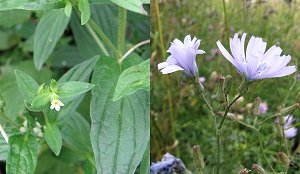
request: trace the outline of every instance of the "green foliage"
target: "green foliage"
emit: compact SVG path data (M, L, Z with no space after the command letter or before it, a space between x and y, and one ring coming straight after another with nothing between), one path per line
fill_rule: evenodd
M21 135L23 134L17 134L10 137L9 142L10 149L8 155L6 169L6 173L11 174L32 174L34 173L37 161L38 144L35 137L33 135L29 134Z
M120 100L116 101L112 101L115 86L123 70L129 68L125 66L122 70L116 59L109 57L101 57L96 66L92 78L92 82L96 86L92 89L91 110L92 125L91 128L91 141L95 157L97 172L100 173L133 173L143 157L149 138L149 93L142 91L138 91L130 96L124 97ZM135 60L130 58L129 62Z
M89 2L88 0L79 0L78 6L79 10L81 13L81 25L83 25L87 23L90 18L91 14Z
M67 82L66 82L58 84L59 91L58 92L59 96L62 98L66 98L75 97L81 94L85 93L94 87L94 85L93 84L77 81L69 81Z
M44 15L43 16L38 24L38 25L35 32L34 43L34 61L36 69L41 70L42 66L47 59L48 59L50 55L53 51L58 41L61 37L67 26L70 18L65 15L64 10L60 9L61 10L52 10L48 12Z
M114 101L118 100L123 97L131 94L140 89L143 89L149 91L150 89L150 59L148 59L138 65L129 68L122 72L120 76L115 90L113 99Z
M143 10L143 6L142 5L146 3L150 4L150 0L145 1L141 0L110 0L114 3L122 7L137 13L143 14L147 14L148 13Z
M38 89L38 85L36 81L28 75L25 73L19 70L15 70L16 79L18 86L19 90L21 94L24 98L26 100L29 102L30 102L34 99L37 94Z
M61 150L62 144L62 138L61 133L57 126L56 125L51 123L47 123L46 126L44 135L47 143L51 149L55 154L57 156L58 156Z
M38 110L42 111L46 104L49 104L51 100L51 93L45 93L41 94L35 97L32 101L31 106L33 110Z
M65 5L64 1L60 0L34 0L36 1L28 0L0 0L0 10L10 10L15 9L34 10L47 10L59 8L63 8Z

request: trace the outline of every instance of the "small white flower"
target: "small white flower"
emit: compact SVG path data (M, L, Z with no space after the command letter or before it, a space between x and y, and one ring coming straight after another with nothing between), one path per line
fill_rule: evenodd
M24 127L20 127L19 131L21 132L19 133L24 133L28 130Z
M51 104L50 109L56 109L54 110L59 111L62 105L63 106L65 105L59 100L55 99L51 101Z
M41 129L37 127L34 127L33 130L34 134L37 134L41 132Z
M23 125L26 129L27 128L28 122L26 118L23 123Z

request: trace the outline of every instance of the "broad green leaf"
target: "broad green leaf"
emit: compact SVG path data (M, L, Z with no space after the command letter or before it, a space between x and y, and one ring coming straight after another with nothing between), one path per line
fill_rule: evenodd
M139 174L149 174L150 172L150 141L149 141L146 149L144 153L143 158L140 165L139 170L140 168L139 172L140 170Z
M38 144L35 137L33 135L29 134L18 134L11 136L9 139L9 143L10 149L8 155L8 157L6 163L6 173L11 174L33 174L35 170L37 161Z
M66 82L58 84L59 92L58 90L58 95L62 98L64 98L75 97L88 91L94 87L94 85L89 83L77 81L68 81L70 82Z
M27 74L22 71L18 70L15 70L16 79L19 91L24 98L25 99L29 102L30 102L36 97L39 85L38 84L34 79Z
M150 90L150 59L146 60L140 64L129 68L122 72L117 83L114 95L113 100L118 100L123 97L129 95L133 93L139 89L144 89L148 91Z
M38 24L38 25L35 32L34 43L34 61L36 69L40 70L45 62L48 58L54 49L54 48L58 41L61 37L67 26L70 18L67 17L64 12L64 9L60 9L58 10L53 10L49 11L44 15L42 17Z
M37 110L38 110L42 109L45 105L49 104L49 108L50 106L50 101L51 103L50 99L51 93L43 93L45 94L41 94L34 98L32 101L31 105L32 109Z
M81 13L81 25L83 25L87 23L91 16L91 14L89 2L88 0L79 0L78 5L79 10Z
M0 160L4 161L7 160L7 156L9 151L9 146L6 141L5 141L3 137L1 137L0 140Z
M91 151L91 144L89 136L90 129L90 125L89 124L83 117L83 116L76 112L73 112L71 117L69 117L63 125L61 129L62 138L63 138L65 144L66 144L74 150L78 152L85 153L89 151Z
M145 2L142 0L110 0L114 3L122 7L127 9L128 10L138 13L142 14L147 15L147 13L143 8L143 4L150 3L149 1L145 1Z
M101 57L96 65L92 78L92 83L96 85L92 90L91 109L92 126L91 129L91 140L96 163L97 173L104 173L108 174L121 173L134 173L138 165L141 161L149 139L149 93L144 91L139 91L129 96L124 97L120 100L114 102L113 99L114 89L120 76L122 71L118 62L116 59L108 57Z
M78 48L74 46L73 46L65 45L67 46L62 46L55 50L54 51L51 55L51 65L54 67L63 68L68 67L66 68L70 68L77 65L77 64L81 63L87 59L80 55L80 53Z
M59 130L55 124L49 123L45 125L47 126L46 127L44 131L44 136L46 141L50 148L55 154L57 156L58 156L61 150L62 144L62 138L60 130Z
M9 10L16 9L35 10L46 10L53 9L62 8L65 6L65 2L61 0L22 0L0 0L0 10Z

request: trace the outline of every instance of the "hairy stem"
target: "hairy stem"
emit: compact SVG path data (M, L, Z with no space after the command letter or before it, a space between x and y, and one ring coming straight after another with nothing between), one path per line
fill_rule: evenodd
M118 19L118 50L122 53L123 53L125 46L126 27L127 13L126 9L122 7L119 7L118 12L119 10Z

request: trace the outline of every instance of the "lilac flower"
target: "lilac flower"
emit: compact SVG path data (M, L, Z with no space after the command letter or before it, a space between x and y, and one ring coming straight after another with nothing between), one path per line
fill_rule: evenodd
M199 81L200 83L204 83L206 79L204 76L200 76L202 77L199 77Z
M198 69L196 63L196 55L199 54L203 54L206 52L202 50L197 50L200 45L201 40L198 40L195 36L192 40L190 35L187 35L184 39L184 40L183 44L180 40L176 39L172 42L167 52L169 52L171 55L167 58L166 62L159 63L158 65L158 69L164 74L168 74L177 71L182 70L190 77L194 77L198 74Z
M150 167L150 174L166 174L181 173L185 173L186 169L185 165L183 163L180 159L176 158L172 155L168 153L167 153L163 156L162 160L156 163L152 163L152 164Z
M285 122L284 129L284 133L287 139L288 137L289 139L295 137L297 134L297 128L293 127L291 127L293 122L295 121L294 117L292 115L288 115L284 117L286 124Z
M260 111L261 114L265 114L268 110L268 108L267 103L260 103L259 107Z
M228 60L237 68L240 73L245 75L248 80L254 80L268 78L281 77L289 75L296 71L296 66L287 66L291 59L291 55L287 55L280 56L283 50L279 47L274 45L265 53L267 43L262 40L262 38L252 36L249 42L245 53L244 45L246 37L246 33L243 33L241 39L239 38L237 32L232 39L230 37L230 49L232 53L232 57L228 52L221 43L220 41L217 41L217 45L224 56Z

